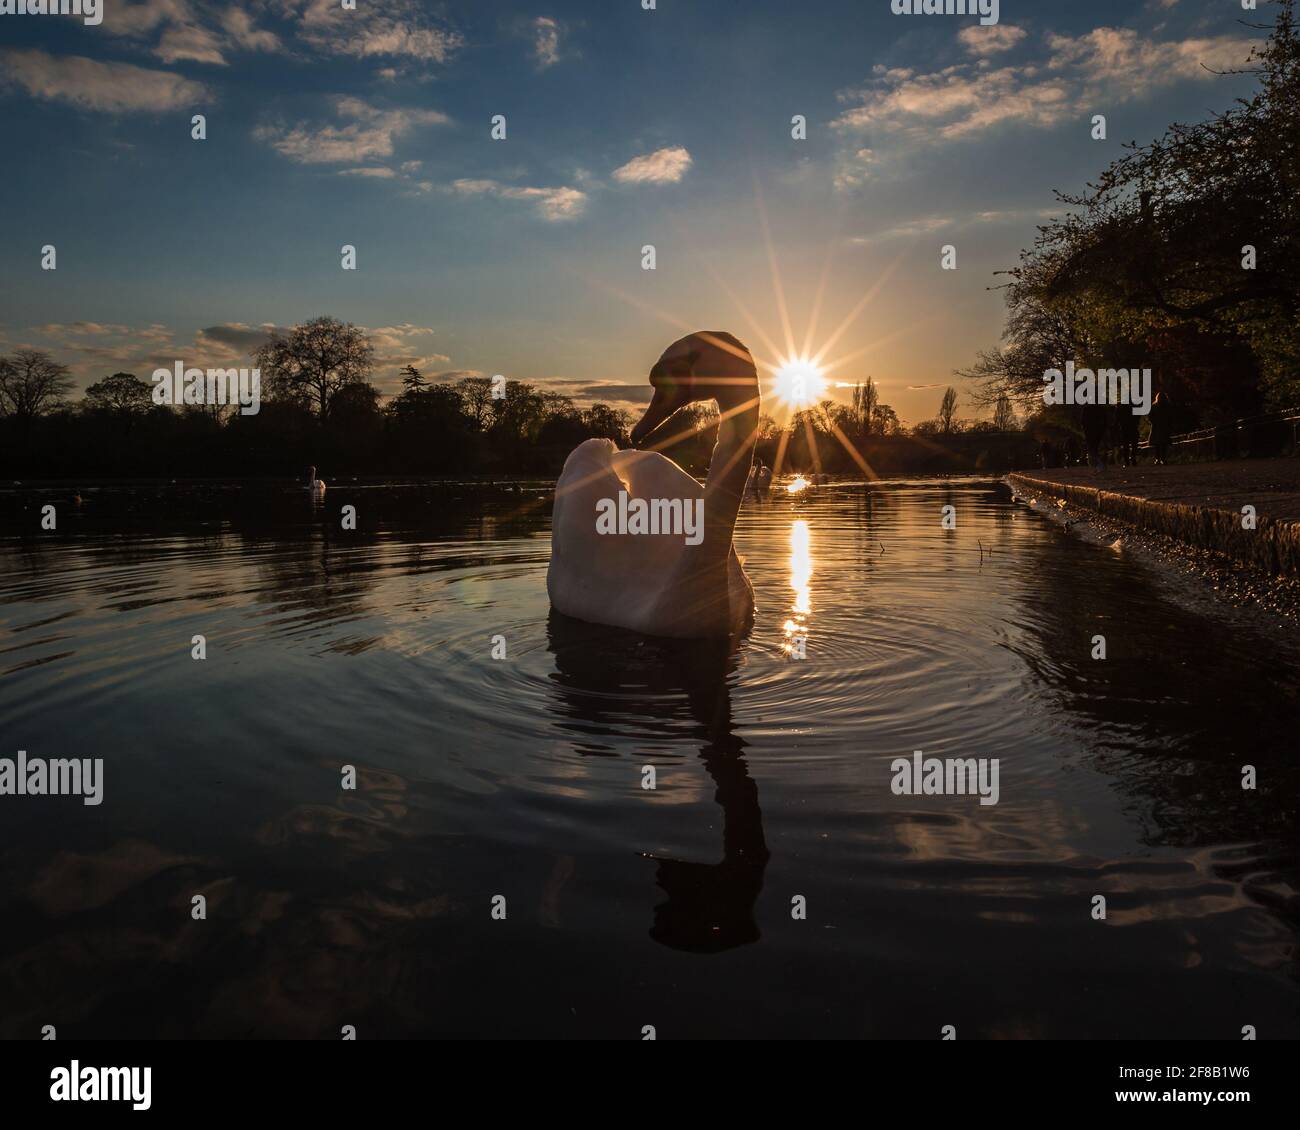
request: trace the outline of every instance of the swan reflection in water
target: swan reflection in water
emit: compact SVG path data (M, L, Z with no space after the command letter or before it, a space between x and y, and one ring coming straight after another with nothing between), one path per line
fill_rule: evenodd
M733 730L728 680L736 668L737 640L663 640L580 621L552 610L548 624L548 644L556 663L555 680L565 723L590 732L607 732L613 721L662 717L683 694L700 744L699 758L716 788L715 801L723 810L722 861L708 863L642 855L656 863L656 881L668 897L655 908L650 936L663 945L688 952L715 953L759 940L760 933L753 915L769 856L765 841L757 791L743 755L745 743Z

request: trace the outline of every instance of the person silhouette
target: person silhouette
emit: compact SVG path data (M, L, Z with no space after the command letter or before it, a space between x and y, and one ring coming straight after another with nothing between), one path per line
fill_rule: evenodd
M1107 429L1107 407L1100 405L1086 405L1079 409L1087 452L1088 465L1095 473L1105 469L1101 450Z
M1118 445L1119 459L1122 466L1132 467L1137 465L1137 448L1139 437L1139 420L1129 405L1119 404L1114 406L1114 420L1116 441Z

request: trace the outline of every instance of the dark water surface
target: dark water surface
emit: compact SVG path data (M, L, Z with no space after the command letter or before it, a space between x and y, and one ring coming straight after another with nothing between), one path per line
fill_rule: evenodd
M545 589L550 513L545 494L422 486L334 487L317 507L296 490L87 492L80 510L61 502L58 533L35 534L40 516L10 499L0 538L0 757L103 757L104 804L87 808L78 799L0 796L0 1036L35 1039L51 1023L62 1037L320 1037L483 1036L674 1036L935 1038L951 1023L960 1037L1237 1038L1248 1023L1264 1038L1299 1037L1296 764L1300 680L1284 644L1229 620L1186 611L1140 563L1066 533L991 481L827 485L744 508L736 538L759 602L755 632L735 650L656 641L551 617ZM894 796L889 762L914 752L1000 759L1000 799ZM807 659L786 654L800 624L807 632ZM341 505L358 506L359 530L340 530ZM340 789L342 766L357 766L358 790ZM1257 767L1259 790L1240 788L1244 764ZM941 529L940 508L957 507L958 530ZM193 895L207 896L207 920L191 919ZM193 635L207 637L207 660L191 659ZM1092 920L1093 896L1106 896L1108 920ZM643 766L656 767L657 791L641 789ZM1093 636L1106 636L1108 659L1092 660ZM494 895L506 897L506 921L490 917Z

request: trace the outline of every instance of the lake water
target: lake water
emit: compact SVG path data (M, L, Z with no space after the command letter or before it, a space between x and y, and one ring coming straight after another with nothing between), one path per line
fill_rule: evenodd
M1081 541L989 480L826 485L745 505L735 537L759 602L754 633L735 648L666 643L552 617L545 592L550 510L546 490L400 485L333 486L320 506L290 488L85 491L79 509L58 492L59 530L39 534L38 498L8 498L0 538L0 756L104 758L104 800L0 796L0 1037L132 1037L337 1037L351 1023L360 1036L605 1037L798 1037L957 1038L1220 1038L1300 1036L1296 732L1300 681L1279 636L1190 608L1130 555ZM895 795L890 762L913 754L999 759L1000 797ZM358 507L359 529L340 529L342 505ZM341 789L343 766L357 767L357 789ZM956 507L957 530L941 528L942 506ZM1245 764L1256 767L1259 788L1241 789ZM1094 635L1106 636L1107 659L1092 659ZM194 895L206 896L206 920L191 917Z

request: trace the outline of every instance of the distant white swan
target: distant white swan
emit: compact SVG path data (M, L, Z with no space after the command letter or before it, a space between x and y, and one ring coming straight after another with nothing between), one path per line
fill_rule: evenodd
M307 478L306 489L314 495L322 495L326 490L326 483L316 477L316 468L313 464L309 469Z
M718 437L704 487L668 458L652 450L619 450L609 439L589 439L570 453L557 484L553 513L552 552L547 581L551 603L557 611L582 620L621 627L651 635L680 638L722 638L747 632L753 621L753 590L732 544L733 531L753 457L758 428L760 396L756 367L746 348L729 333L701 331L677 341L666 350L650 372L653 401L630 435L634 445L642 444L681 407L700 400L716 400L720 416ZM596 522L601 502L618 499L619 493L650 503L683 500L683 509L703 498L702 539L693 546L680 534L599 533Z

